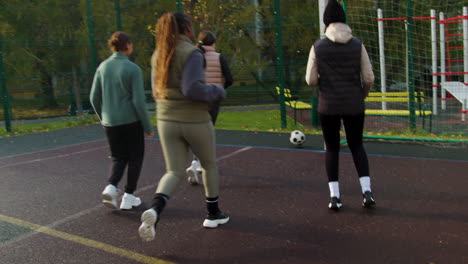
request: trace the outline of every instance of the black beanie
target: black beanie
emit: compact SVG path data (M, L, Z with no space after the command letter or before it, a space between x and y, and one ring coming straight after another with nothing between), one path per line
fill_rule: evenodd
M329 24L337 22L346 23L346 16L344 11L341 5L335 0L329 0L327 5L324 11L323 17L323 21L326 27L330 26L329 25Z

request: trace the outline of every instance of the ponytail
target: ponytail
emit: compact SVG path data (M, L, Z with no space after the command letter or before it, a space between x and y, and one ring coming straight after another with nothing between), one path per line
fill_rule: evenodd
M213 45L216 41L216 37L215 37L214 33L213 33L209 31L204 31L200 32L198 37L198 41L196 45L204 54L207 51L203 48L204 44L205 46L209 46Z
M167 86L169 71L169 65L175 51L177 45L180 32L178 23L175 16L169 12L160 17L156 25L156 63L154 69L154 75L155 77L153 81L154 86L153 97L156 98L165 98L167 95Z
M206 51L203 46L204 44L203 42L199 40L196 45L196 47L197 47L203 52L201 53L206 53Z

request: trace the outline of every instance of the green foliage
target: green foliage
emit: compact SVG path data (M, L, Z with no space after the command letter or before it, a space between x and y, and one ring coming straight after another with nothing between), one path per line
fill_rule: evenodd
M307 128L298 123L294 125L294 120L288 117L288 128L283 130L278 128L281 122L280 117L279 110L258 110L254 111L247 111L243 112L229 111L222 111L219 115L216 125L216 129L233 130L262 131L278 132L283 131L288 131L296 129L303 130Z
M94 35L98 64L111 54L106 42L111 34L117 30L115 0L87 0L71 1L55 0L33 1L0 0L0 33L4 39L3 53L6 79L13 106L13 119L22 118L29 113L29 118L50 113L66 113L67 106L74 102L73 88L78 87L82 102L86 103L93 75L90 65L90 48L86 2L91 3ZM225 103L231 105L273 103L277 99L274 89L278 78L273 0L183 0L184 11L193 16L196 30L209 29L217 35L217 48L227 59L230 64L235 82L228 92L230 96ZM312 90L306 86L304 79L305 69L310 48L314 41L320 37L319 26L318 0L287 0L281 1L281 16L286 84L296 95L309 96ZM162 13L176 11L176 0L120 0L122 28L131 35L135 49L131 59L143 69L146 89L150 90L150 57L154 49L155 43L152 31L157 20ZM383 8L384 17L406 17L407 0L340 0L347 5L348 21L355 36L363 40L372 62L376 79L376 90L380 89L380 72L376 14L378 8ZM385 37L388 85L406 83L406 34L404 21L385 21ZM431 95L430 76L427 71L431 63L429 20L415 20L414 25L414 74L416 78L416 88ZM414 16L429 16L430 9L446 13L447 17L459 16L466 1L457 0L413 0ZM440 120L452 120L459 110L457 104L453 111ZM460 58L462 51L452 51L452 58ZM453 38L451 46L460 46L460 39ZM445 122L436 131L446 131ZM453 68L460 67L460 63L454 63ZM432 98L427 98L425 102L430 102ZM403 119L401 126L407 125ZM75 71L77 79L72 78Z

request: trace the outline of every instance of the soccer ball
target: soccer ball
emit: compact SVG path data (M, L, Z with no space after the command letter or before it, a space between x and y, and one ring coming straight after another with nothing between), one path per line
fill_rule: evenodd
M302 145L305 141L305 136L302 132L298 130L295 130L291 132L290 138L290 142L295 145Z

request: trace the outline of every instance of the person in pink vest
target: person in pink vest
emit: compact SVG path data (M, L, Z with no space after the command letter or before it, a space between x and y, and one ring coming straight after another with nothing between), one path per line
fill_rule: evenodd
M226 89L233 84L233 80L229 66L224 56L216 51L216 37L211 31L203 31L199 33L197 46L204 54L206 64L205 75L205 80L206 84L216 84ZM196 156L195 155L191 165L186 171L189 183L195 185L200 183L199 179L202 171L202 169ZM209 112L211 116L213 125L215 124L219 113L221 101L215 101L210 106Z

